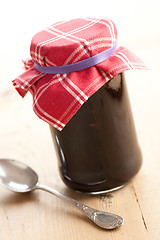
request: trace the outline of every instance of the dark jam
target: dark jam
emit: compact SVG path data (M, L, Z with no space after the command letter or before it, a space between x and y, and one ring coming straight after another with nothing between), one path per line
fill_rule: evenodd
M138 143L130 105L128 95L124 74L122 73L112 79L93 95L89 99L78 111L61 132L50 126L51 131L57 150L59 158L59 168L62 179L66 185L73 189L86 192L93 192L109 190L123 185L131 179L140 169L142 161L141 152Z

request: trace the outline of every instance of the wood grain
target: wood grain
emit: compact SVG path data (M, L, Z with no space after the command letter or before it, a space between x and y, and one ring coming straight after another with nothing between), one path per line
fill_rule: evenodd
M129 183L123 188L115 192L94 196L75 192L67 188L62 182L59 176L55 151L52 142L48 125L37 118L32 111L31 104L31 99L28 95L25 100L21 100L13 90L10 85L1 89L0 95L1 99L0 104L1 119L0 130L0 138L1 136L0 146L1 152L0 157L6 157L17 159L25 162L35 169L39 173L42 184L47 184L85 204L101 210L117 213L125 218L125 224L121 227L113 231L108 231L101 229L95 225L79 212L68 204L57 198L47 193L41 191L37 191L31 194L15 194L1 187L0 202L0 213L1 239L14 240L41 239L45 240L50 239L82 239L110 239L126 240L135 239L158 239L160 231L155 223L159 221L160 215L160 210L159 203L160 195L159 191L160 181L159 173L157 170L159 166L159 156L158 145L160 130L156 124L150 124L153 120L159 122L151 116L147 119L143 114L149 115L149 112L142 111L135 114L135 118L139 140L143 153L143 166L139 174ZM135 112L140 110L140 106L136 108L136 102L140 101L141 93L137 93L135 97L131 96L132 106ZM128 82L130 93L136 88L130 79ZM138 120L139 113L143 119ZM144 105L144 100L141 100L141 104ZM149 99L146 104L151 104ZM141 75L132 74L137 77ZM145 95L149 94L146 90ZM155 136L155 129L157 134ZM146 127L150 125L150 128Z

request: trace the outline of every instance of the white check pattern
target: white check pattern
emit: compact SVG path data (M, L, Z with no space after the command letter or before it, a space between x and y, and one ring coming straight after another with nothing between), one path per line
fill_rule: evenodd
M111 57L93 67L83 70L66 74L46 74L38 72L33 66L33 61L35 61L42 66L58 66L70 64L77 62L95 55L113 46L117 40L117 31L113 22L106 18L100 19L86 18L56 23L50 26L34 36L31 43L31 59L27 59L26 64L27 71L14 80L13 84L21 96L25 97L26 92L30 91L33 97L33 108L38 117L45 121L59 130L62 130L67 123L78 110L87 100L92 95L110 79L122 72L131 69L146 69L146 67L141 60L127 49L123 47L119 47Z

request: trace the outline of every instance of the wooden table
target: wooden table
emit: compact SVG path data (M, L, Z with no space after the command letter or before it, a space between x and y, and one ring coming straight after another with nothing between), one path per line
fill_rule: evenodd
M143 166L137 176L123 188L115 192L93 196L75 192L70 190L64 185L59 176L56 156L51 137L48 125L36 117L32 110L32 100L29 93L23 101L11 85L11 80L22 72L20 60L22 55L20 53L14 62L11 55L11 60L7 62L5 56L0 61L2 69L1 74L0 103L0 158L13 158L25 162L36 170L40 177L41 183L49 185L69 196L92 207L102 210L116 213L124 217L125 221L123 226L115 230L109 231L101 229L97 227L73 207L59 199L49 194L42 191L36 191L31 194L14 194L0 186L0 239L5 240L48 240L52 239L57 240L61 239L72 240L93 240L105 239L109 240L114 239L123 240L160 239L160 176L159 172L160 166L160 153L159 149L160 137L160 82L158 77L160 73L159 68L159 58L156 54L157 48L159 49L158 41L154 39L155 42L148 45L147 51L136 48L134 42L130 42L130 46L140 52L143 57L147 57L147 61L152 58L152 72L146 71L134 71L126 73L127 83L139 141L143 155ZM13 55L16 51L13 48Z

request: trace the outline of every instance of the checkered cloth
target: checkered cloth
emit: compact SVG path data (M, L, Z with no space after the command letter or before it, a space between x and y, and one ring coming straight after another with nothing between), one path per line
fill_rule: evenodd
M107 81L124 71L132 69L147 69L143 62L126 48L124 47L120 47L107 59L95 66L75 72L60 74L47 74L40 72L34 68L34 62L35 62L42 66L62 66L78 62L91 57L114 46L117 41L117 31L113 22L106 18L101 19L91 18L82 18L68 21L58 22L43 30L35 35L32 40L30 49L31 59L28 59L24 62L26 69L29 69L13 81L13 85L21 96L24 97L29 90L33 97L33 108L38 117L45 121L59 130L63 129L67 123L72 117L87 100L88 98L104 85Z

